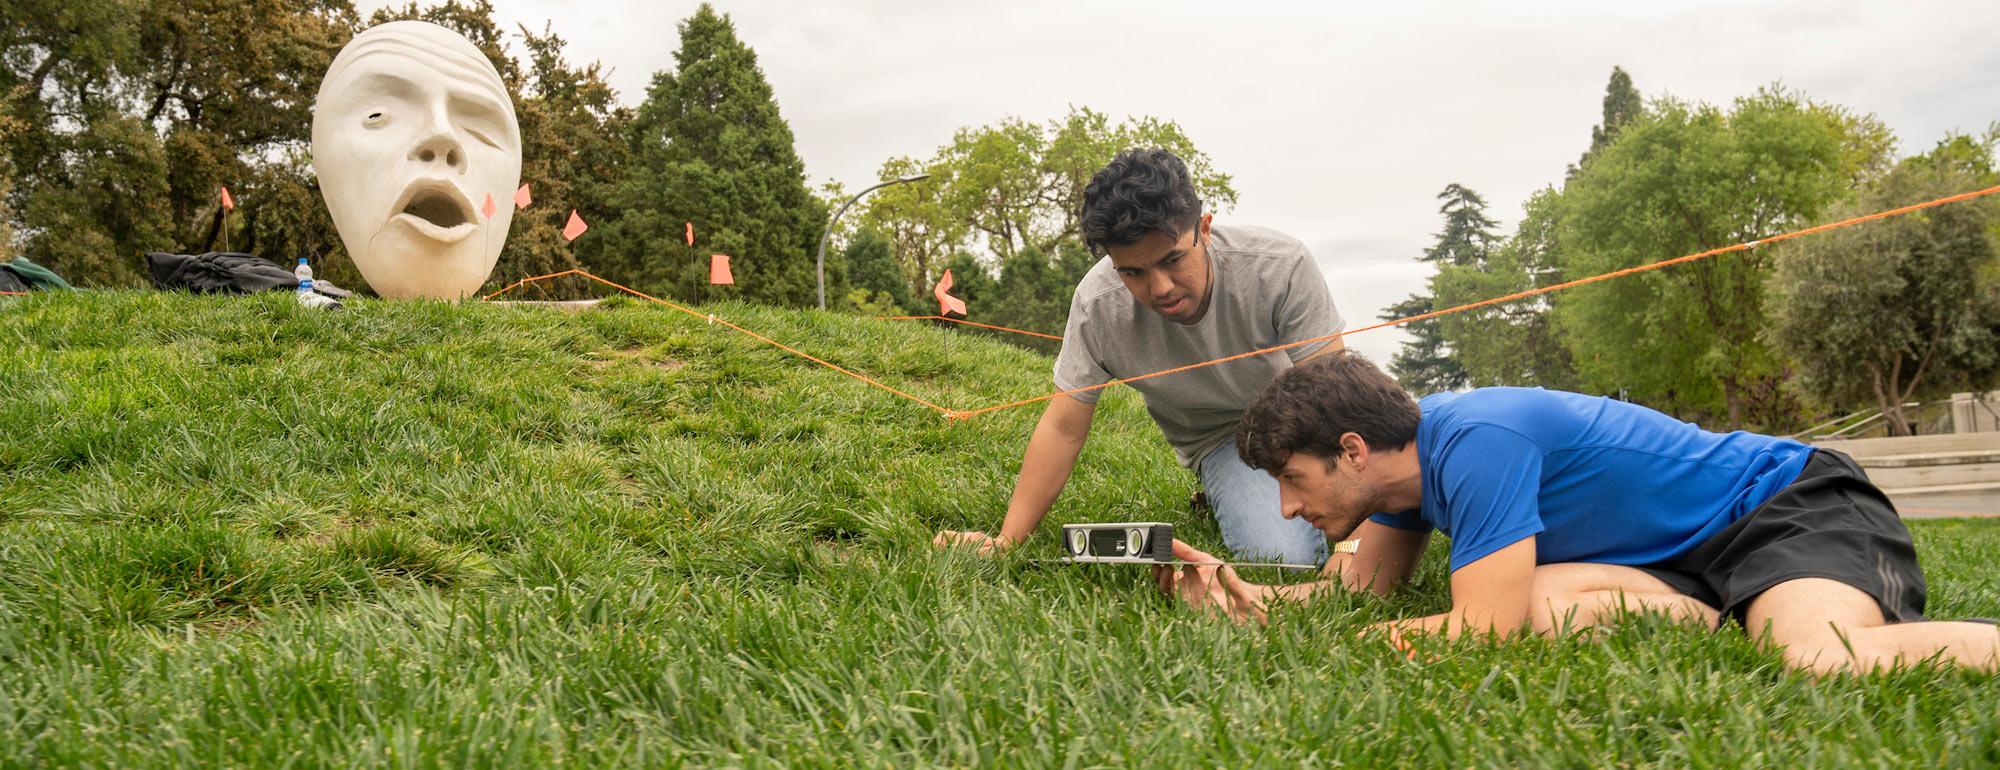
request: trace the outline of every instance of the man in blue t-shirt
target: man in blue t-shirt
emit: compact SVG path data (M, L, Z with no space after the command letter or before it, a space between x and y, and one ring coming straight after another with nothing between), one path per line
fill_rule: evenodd
M1226 566L1156 567L1160 587L1193 605L1259 620L1271 598L1305 599L1329 585L1385 593L1410 577L1434 529L1451 537L1451 609L1443 614L1383 624L1383 632L1512 633L1527 627L1544 634L1597 626L1628 610L1653 611L1713 627L1728 616L1782 649L1788 664L1816 671L1869 670L1938 657L1990 671L2000 665L2000 630L1990 623L1925 621L1925 586L1908 531L1887 499L1848 457L1786 439L1741 432L1716 434L1637 405L1541 389L1491 388L1411 399L1395 381L1358 355L1342 351L1286 371L1251 405L1239 426L1236 445L1245 462L1278 478L1285 516L1303 518L1334 538L1359 540L1357 551L1329 559L1323 582L1275 587L1245 583ZM1216 562L1214 558L1177 541L1176 554L1186 562Z

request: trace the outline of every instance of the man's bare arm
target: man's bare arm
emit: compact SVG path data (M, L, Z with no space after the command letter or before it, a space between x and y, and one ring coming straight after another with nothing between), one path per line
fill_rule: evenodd
M1526 628L1531 608L1533 577L1536 564L1535 537L1530 536L1453 571L1451 579L1452 608L1446 613L1379 624L1370 630L1393 630L1409 633L1433 633L1443 629L1449 638L1492 632L1505 639Z
M1365 520L1350 537L1359 544L1354 553L1334 553L1322 571L1323 580L1274 587L1274 595L1293 601L1306 601L1319 592L1338 585L1354 592L1369 592L1384 596L1406 582L1414 572L1428 543L1429 533L1409 531Z
M942 531L933 542L937 545L976 544L983 548L1008 547L1023 541L1032 534L1060 494L1086 441L1094 416L1094 405L1069 396L1059 396L1051 400L1030 439L1007 511L997 537L990 537L983 532Z

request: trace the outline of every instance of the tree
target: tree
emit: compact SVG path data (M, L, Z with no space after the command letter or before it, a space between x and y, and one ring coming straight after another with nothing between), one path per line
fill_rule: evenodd
M1445 226L1420 259L1441 268L1452 267L1483 270L1499 238L1492 230L1498 224L1485 214L1486 203L1477 193L1456 183L1451 183L1436 197L1443 202L1438 211L1445 217ZM1442 318L1410 322L1403 327L1412 337L1391 359L1390 370L1406 388L1417 393L1449 391L1464 387L1468 380L1466 372L1455 357L1443 335ZM1386 309L1381 320L1394 320L1432 312L1438 307L1435 296L1437 281L1435 277L1427 282L1430 292L1413 296Z
M522 177L543 204L515 213L508 240L488 288L497 288L525 276L550 274L577 267L595 268L606 261L607 241L602 238L583 238L571 244L560 237L571 209L595 216L611 211L610 197L624 175L630 147L625 135L632 118L631 109L620 106L597 61L579 68L568 63L561 54L567 43L547 27L538 35L523 27L519 30L529 57L525 81L519 89L518 113L523 142ZM600 288L576 282L553 289L550 296L569 297L595 295Z
M1410 337L1391 357L1388 367L1391 373L1406 390L1419 395L1455 390L1467 383L1466 373L1448 351L1439 331L1440 319L1412 321L1403 327ZM1388 321L1430 313L1438 308L1435 296L1428 292L1409 295L1405 300L1387 306L1377 318ZM1434 287L1434 278L1426 282Z
M241 247L251 212L266 205L255 181L265 160L302 146L308 132L312 99L332 54L353 29L353 10L340 0L276 4L229 0L200 3L130 2L55 3L32 0L20 4L0 38L0 85L7 95L6 111L23 125L4 148L22 181L10 200L30 254L86 284L137 285L144 281L139 252L151 250L206 250L226 240ZM242 216L223 218L216 193L226 183L238 194Z
M82 285L139 286L144 280L138 260L140 253L174 248L169 207L142 205L144 201L164 201L169 194L167 156L157 136L135 117L99 112L80 128L54 137L61 149L22 175L17 208L21 229L27 237L22 252Z
M1549 296L1544 295L1457 313L1439 318L1440 333L1472 386L1539 386L1558 389L1575 389L1579 386L1568 353L1549 323ZM1512 294L1561 282L1556 270L1547 267L1554 259L1558 219L1559 192L1546 188L1532 196L1524 207L1525 215L1512 237L1490 251L1483 265L1442 265L1432 283L1438 306L1451 307Z
M1437 319L1437 335L1451 352L1451 361L1464 370L1464 383L1477 387L1503 385L1582 389L1568 351L1549 318L1557 297L1543 295L1499 305L1461 312ZM1436 306L1453 307L1560 283L1564 274L1558 259L1563 192L1553 187L1535 193L1524 206L1524 216L1514 234L1486 250L1484 260L1476 264L1441 264L1431 284ZM1591 130L1592 144L1568 171L1565 178L1573 180L1624 127L1647 116L1643 99L1624 69L1613 67L1601 104L1602 121Z
M1879 172L1891 140L1877 121L1774 87L1738 100L1730 110L1666 99L1655 102L1648 115L1624 125L1562 191L1558 264L1567 276L1592 275L1761 238L1812 222L1857 182ZM1796 422L1803 410L1783 384L1787 365L1758 335L1765 323L1764 282L1769 270L1769 250L1755 250L1569 290L1553 301L1552 312L1585 385L1605 393L1626 388L1638 400L1682 416L1726 419L1728 425L1778 429Z
M984 258L982 272L1004 267L1018 255L1031 251L1046 263L1062 254L1065 244L1080 245L1078 220L1083 190L1091 177L1119 151L1136 147L1167 148L1188 163L1197 190L1210 211L1228 209L1237 199L1228 175L1217 172L1177 124L1148 117L1129 118L1114 125L1104 113L1073 107L1065 117L1041 125L1010 117L990 126L962 129L929 160L897 158L885 163L880 176L889 179L915 173L931 174L927 181L885 188L871 197L862 221L889 236L913 295L925 294L941 272L941 263L962 250Z
M10 203L10 194L13 187L14 176L11 160L6 154L0 152L0 262L11 261L14 257L14 233L11 223L13 219ZM21 120L0 112L0 147L5 147L9 137L20 130Z
M815 302L816 287L814 255L826 211L808 189L791 134L752 50L738 39L731 20L706 3L679 25L682 46L676 53L676 71L657 74L630 127L631 167L609 200L615 217L605 225L605 266L642 291L689 296L705 288L709 253L730 253L737 287L718 287L714 295L801 306ZM684 223L693 223L698 239L694 247L686 245Z
M954 285L950 293L967 303L968 308L989 308L998 297L998 282L987 270L976 255L968 251L961 251L952 255L945 263L941 271L950 270L954 276ZM923 296L930 299L932 293L927 289Z
M1060 336L1065 323L1074 281L1065 282L1059 261L1051 259L1036 249L1031 248L1017 253L1002 263L990 308L981 314L993 324ZM1052 340L1008 334L1009 341L1053 354L1058 349Z
M850 241L843 254L850 283L856 289L864 292L864 297L876 308L892 308L895 314L912 313L918 310L892 255L888 241L876 231L864 228Z
M1621 67L1614 67L1601 103L1602 122L1592 128L1590 146L1576 164L1571 167L1567 176L1572 178L1599 152L1614 139L1620 129L1646 114L1643 98L1630 77Z
M299 255L315 259L317 275L348 287L362 286L324 207L309 161L311 109L321 79L336 52L363 26L346 0L271 3L219 0L191 4L141 0L102 0L79 3L19 0L0 34L0 90L10 131L0 138L6 161L21 181L5 201L30 253L85 285L136 286L145 282L139 253L154 250L193 252L229 247L288 263ZM523 171L545 205L514 218L514 231L500 257L495 281L577 266L571 248L556 235L569 206L598 211L625 158L627 109L619 108L597 65L575 69L561 59L561 38L521 30L530 58L527 71L509 55L488 1L387 8L372 15L370 25L398 19L423 19L462 33L490 57L515 100L524 140ZM239 207L225 218L217 193L227 184Z
M1817 399L1844 409L1872 402L1884 415L1890 435L1909 435L1913 427L1902 406L1911 399L1955 385L1989 385L2000 366L2000 270L1992 232L2000 213L1989 200L1953 204L1781 244L1769 282L1772 320L1766 339L1798 363L1798 386ZM1929 154L1910 158L1826 216L1839 219L1933 199L1993 184L1991 147L1956 136Z
M921 182L886 187L873 194L861 216L862 228L885 234L905 286L905 293L913 299L929 296L929 290L943 270L942 265L954 252L962 247L971 231L966 219L947 204L941 178L934 176ZM913 159L897 158L887 162L880 173L885 180L925 173L924 167Z
M232 190L241 189L255 205L239 198L240 236L231 239L230 248L266 256L282 263L294 261L299 255L312 259L316 278L352 290L363 290L367 284L346 254L344 245L326 207L305 147L287 147L279 156L250 168L250 176L240 185L232 185Z
M16 0L8 5L0 32L0 97L4 97L6 131L0 142L12 180L5 205L8 224L33 258L84 284L97 269L116 276L112 254L123 243L150 241L151 222L119 222L130 229L117 233L89 213L102 207L103 190L131 189L145 184L130 173L111 183L91 179L87 172L132 171L128 165L96 162L98 156L132 155L149 160L157 153L157 141L121 121L113 85L115 70L136 59L139 2L76 3L63 0ZM93 118L108 122L99 132L90 130ZM46 245L74 247L58 255ZM57 195L67 200L43 202Z

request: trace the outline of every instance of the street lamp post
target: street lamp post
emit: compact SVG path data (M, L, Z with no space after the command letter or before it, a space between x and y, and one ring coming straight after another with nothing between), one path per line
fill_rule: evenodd
M819 244L817 257L818 303L819 309L824 310L826 306L824 266L824 251L837 222L847 209L865 195L877 189L897 184L919 181L928 178L929 174L923 173L903 177L879 183L865 189L848 199L835 213L830 220Z

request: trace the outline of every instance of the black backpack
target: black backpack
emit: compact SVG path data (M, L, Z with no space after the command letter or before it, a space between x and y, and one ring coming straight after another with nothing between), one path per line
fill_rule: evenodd
M155 286L164 290L186 290L196 293L254 293L272 290L294 290L299 282L292 271L273 262L246 253L228 252L210 252L198 255L188 255L154 252L146 255L149 274ZM337 297L352 296L349 292L315 280L315 291Z

